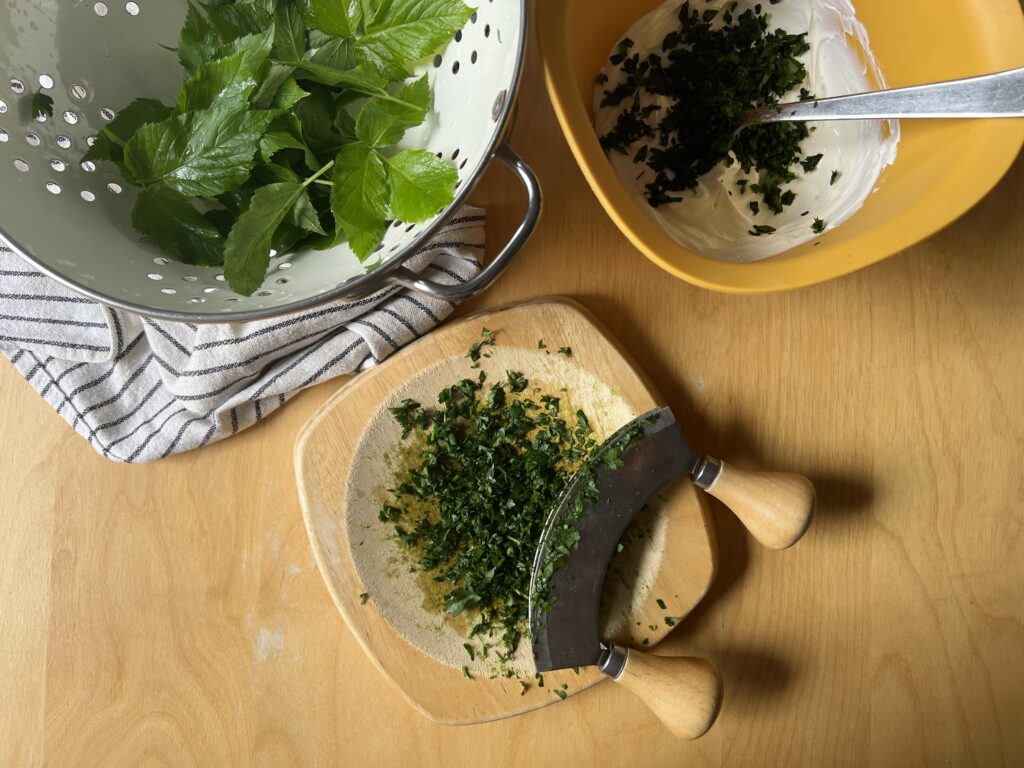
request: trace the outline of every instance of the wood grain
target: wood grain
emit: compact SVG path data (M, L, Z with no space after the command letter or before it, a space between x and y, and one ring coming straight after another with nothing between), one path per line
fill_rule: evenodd
M551 294L573 295L610 327L653 378L699 450L746 465L806 471L818 488L818 518L800 545L779 554L760 549L732 516L715 509L721 561L712 592L663 645L668 653L707 656L722 672L727 699L715 728L695 743L680 742L616 686L604 685L535 714L484 725L455 729L426 722L382 677L345 629L313 562L295 495L291 454L297 429L339 385L328 383L297 398L263 424L221 444L150 466L124 468L97 457L7 364L0 365L0 681L0 766L565 766L1004 766L1024 766L1024 495L1024 347L1021 343L1024 284L1024 160L976 209L936 237L889 261L835 282L777 296L730 297L701 291L667 276L632 249L596 204L555 126L532 52L514 142L539 174L547 196L546 216L530 245L493 289L460 312ZM494 169L474 197L488 208L491 245L513 229L521 210L518 187L502 169Z
M534 684L524 691L518 679L478 677L468 680L461 669L437 661L412 642L400 636L380 609L375 594L365 604L359 596L370 587L361 580L349 531L360 529L349 522L348 496L355 462L381 462L382 455L368 455L361 444L370 418L386 404L402 400L397 389L423 371L447 360L455 363L454 375L467 375L466 350L479 339L481 326L493 330L500 351L513 351L524 363L527 356L545 358L536 348L539 337L554 346L571 345L572 360L553 359L588 373L624 400L632 418L661 405L660 398L579 305L563 300L526 302L473 315L438 330L342 387L299 433L295 457L298 492L314 555L338 609L368 656L420 712L434 721L452 725L475 724L523 713L561 701L551 692L565 686L567 696L574 696L606 678L594 667L544 673L545 687ZM667 597L671 613L685 616L706 594L714 578L716 559L706 500L692 483L675 483L664 491L658 514L665 523L662 566L653 577L617 592L621 609L601 639L639 647L657 645L671 630L663 620L667 611L655 601ZM578 407L591 414L599 413L605 392L569 392ZM387 554L379 549L367 556L373 540L359 554L365 569L377 556L380 570L386 570Z

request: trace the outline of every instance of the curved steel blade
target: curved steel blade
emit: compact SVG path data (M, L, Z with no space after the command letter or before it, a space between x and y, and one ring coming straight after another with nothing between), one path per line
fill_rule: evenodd
M582 516L574 520L576 498L585 488L585 479L578 473L571 481L559 504L548 517L535 557L530 589L529 617L537 672L596 664L601 652L598 631L598 618L603 584L611 558L622 535L639 510L665 485L682 474L693 472L698 462L669 408L659 408L644 414L628 424L603 443L595 454L596 460L621 435L638 423L644 424L645 437L625 450L620 457L624 464L616 469L601 466L596 471L598 493L596 500L585 505ZM566 563L549 577L549 596L554 602L545 613L539 606L540 572L548 557L552 530L567 522L575 526L580 534L578 547L569 554Z

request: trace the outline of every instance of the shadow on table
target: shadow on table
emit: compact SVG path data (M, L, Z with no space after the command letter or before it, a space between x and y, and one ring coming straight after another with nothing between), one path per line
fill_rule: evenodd
M705 411L697 407L657 348L650 344L641 328L634 326L627 312L617 312L613 301L606 297L576 297L600 319L616 318L618 325L610 330L618 339L630 339L629 351L640 361L641 368L662 393L699 455L708 454L731 461L742 467L786 471L793 467L774 467L745 424L738 419L712 420ZM734 514L718 501L708 496L715 530L718 555L718 569L715 580L705 598L687 615L686 619L658 648L671 656L693 653L695 636L702 628L721 620L716 613L727 595L740 584L749 567L753 549L759 546ZM742 638L734 645L730 639L725 639L715 655L724 683L727 701L740 708L778 697L800 672L786 659L742 644ZM817 506L808 537L819 538L847 537L859 523L858 519L872 507L874 492L869 479L813 470L807 472L816 489Z

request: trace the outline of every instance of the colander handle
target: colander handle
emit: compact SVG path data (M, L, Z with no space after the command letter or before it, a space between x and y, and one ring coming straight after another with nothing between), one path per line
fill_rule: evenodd
M386 282L390 284L398 284L424 294L444 300L459 301L475 296L488 288L505 269L530 237L538 222L542 207L542 198L540 186L536 176L532 170L512 147L505 142L495 152L495 157L516 173L526 188L527 205L524 218L508 242L497 256L474 278L464 283L449 285L441 284L423 278L404 267L397 270L389 276Z

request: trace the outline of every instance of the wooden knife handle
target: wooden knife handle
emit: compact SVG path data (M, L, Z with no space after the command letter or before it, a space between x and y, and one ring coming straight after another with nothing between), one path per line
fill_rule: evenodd
M635 650L612 647L609 652L618 656L619 669L604 671L642 700L673 734L681 738L695 739L703 735L715 721L722 701L722 682L717 670L707 661L700 658L655 656Z
M797 474L745 470L714 459L707 459L708 463L720 464L720 470L712 482L704 487L706 491L729 507L756 540L766 547L779 550L789 547L802 537L810 524L816 501L815 489L809 479Z

